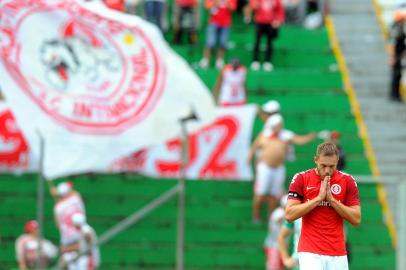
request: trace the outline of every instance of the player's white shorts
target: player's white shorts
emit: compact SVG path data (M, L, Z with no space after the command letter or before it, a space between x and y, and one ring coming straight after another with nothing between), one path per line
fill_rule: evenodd
M285 180L286 170L283 164L278 167L274 168L269 166L263 162L258 162L256 166L256 179L254 187L254 193L261 196L266 195L271 195L277 197L283 196L283 185Z
M348 263L347 256L336 256L320 255L312 253L304 252L299 252L298 254L299 258L299 262L300 270L348 270Z

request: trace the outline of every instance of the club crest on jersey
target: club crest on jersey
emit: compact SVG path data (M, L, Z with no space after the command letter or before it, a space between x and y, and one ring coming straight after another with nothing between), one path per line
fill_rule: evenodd
M32 1L28 0L17 0L3 5L0 11L0 16L4 22L0 28L0 36L5 42L0 41L0 53L5 65L15 82L40 109L51 117L59 124L74 132L97 134L111 134L122 132L135 123L141 121L151 112L162 93L166 77L165 63L159 56L153 43L141 27L131 26L101 16L86 9L73 1L55 0Z
M331 187L331 192L336 195L340 194L341 192L341 186L337 184L333 184Z

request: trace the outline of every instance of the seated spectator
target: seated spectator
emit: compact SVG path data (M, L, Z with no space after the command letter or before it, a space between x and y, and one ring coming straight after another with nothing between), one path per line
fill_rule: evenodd
M285 11L285 23L290 24L302 25L305 15L306 4L304 0L283 0L283 3Z
M206 68L209 66L211 55L212 50L216 48L217 42L219 46L217 51L216 68L221 69L224 64L224 55L228 45L229 35L230 29L232 22L232 14L236 7L236 0L205 0L205 6L209 11L209 22L207 26L206 39L206 44L204 49L203 56L199 64L201 68Z
M315 29L321 27L323 24L323 4L322 6L323 1L317 0L307 0L306 4L307 4L306 16L303 24L305 28L310 29Z
M197 37L196 33L197 25L198 0L176 0L175 2L173 15L174 21L173 25L174 27L174 44L182 44L182 36L185 31L188 35L189 43L194 45L197 41Z
M18 238L15 245L16 251L16 257L20 270L33 269L43 269L48 267L51 260L57 256L58 250L56 246L52 244L49 240L43 239L39 240L38 233L39 235L39 228L38 224L35 220L31 220L26 223L24 227L25 233ZM40 254L38 246L40 240L41 246Z
M229 64L225 65L218 78L214 90L214 95L215 99L220 106L229 106L244 105L246 102L246 68L241 64L239 59L233 59Z

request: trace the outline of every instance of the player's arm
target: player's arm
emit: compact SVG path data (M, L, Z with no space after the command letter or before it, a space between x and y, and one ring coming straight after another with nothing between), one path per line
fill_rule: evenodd
M292 234L292 230L291 230L284 226L282 226L278 236L278 242L280 253L282 260L283 261L287 260L290 257L288 252L288 248L286 242L287 238Z
M286 207L285 218L286 218L288 222L292 222L313 210L313 209L323 200L318 197L315 197L314 199L307 201L303 203L297 200L288 200L287 206Z
M297 219L308 213L318 206L320 202L324 200L326 197L327 182L328 181L324 180L321 183L320 190L318 196L312 199L302 203L300 200L296 199L292 199L292 198L296 198L301 196L302 195L296 193L295 195L293 191L289 191L289 199L286 207L285 214L285 218L289 221L287 222L292 222Z
M327 200L335 210L342 218L346 220L354 226L358 226L361 222L361 207L358 205L354 205L348 206L337 200L333 197L331 192L330 183L328 182L327 188L326 192L327 192L326 196Z
M360 225L361 221L361 210L360 206L347 206L338 201L333 198L330 202L331 205L342 218L346 220L354 226L356 226Z

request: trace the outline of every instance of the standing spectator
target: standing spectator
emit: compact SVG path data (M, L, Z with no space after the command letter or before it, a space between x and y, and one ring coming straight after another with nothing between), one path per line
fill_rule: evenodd
M263 68L266 71L272 71L273 69L272 61L273 49L273 41L278 37L279 27L283 24L284 20L284 10L282 0L250 0L250 8L255 14L254 20L256 27L256 33L254 49L253 54L253 61L251 65L251 69L255 71L260 70L260 55L259 57L261 39L264 35L267 39L267 46L264 59Z
M100 265L100 252L99 252L97 236L94 230L91 226L86 223L86 218L82 213L77 213L72 216L72 223L75 227L80 233L79 239L74 243L64 247L61 250L62 253L68 252L71 253L75 253L75 257L71 260L67 262L69 270L93 270L97 269Z
M72 182L61 182L56 187L52 186L51 187L50 191L55 200L54 211L54 217L56 225L59 230L60 234L60 238L61 250L65 246L67 246L79 240L80 234L79 230L71 222L73 214L78 213L85 214L85 209L83 201L80 195L77 191L73 190L73 186ZM76 254L67 252L63 254L63 261L68 261Z
M146 20L154 24L162 31L163 29L162 24L165 1L166 0L145 0L144 4Z
M224 55L228 45L229 34L232 21L232 14L236 7L236 0L205 0L205 6L208 10L210 14L209 17L209 22L207 26L206 39L206 44L204 49L203 56L199 64L201 68L206 68L209 66L211 55L212 50L214 50L218 42L219 47L217 51L216 68L221 69L224 64Z
M316 168L298 173L293 177L289 190L289 198L286 209L285 214L286 219L290 222L302 217L303 225L298 248L300 269L305 270L338 269L343 270L348 269L348 263L346 253L344 231L344 219L355 226L361 224L361 212L359 196L357 185L353 177L340 171L336 170L338 159L338 149L334 143L329 142L318 145L314 160L316 164Z
M244 105L246 102L246 68L241 64L239 59L233 59L229 64L225 65L218 78L214 90L214 95L215 99L220 106L229 106Z
M39 228L38 223L34 220L30 220L25 224L24 229L25 233L17 238L15 246L16 250L16 257L18 264L20 270L47 268L51 259L56 257L58 253L58 250L56 246L52 244L49 240L43 239L40 240L41 244L41 252L42 253L38 254L39 235Z
M299 270L299 263L297 250L301 231L302 225L302 219L300 218L290 223L285 220L283 225L279 232L278 239L279 250L283 264L286 268L295 270ZM287 241L288 237L293 234L293 251L291 255L289 255Z
M391 37L390 56L391 74L390 97L391 100L397 102L402 102L400 93L401 88L402 66L402 61L406 48L405 42L406 40L405 24L406 18L406 10L404 6L403 6L394 13L394 22L391 28Z
M176 0L175 3L173 16L174 20L173 24L174 28L174 44L182 44L182 36L184 32L187 32L188 38L190 44L196 44L197 40L196 30L197 28L197 24L198 0Z
M264 245L266 257L266 270L283 270L283 264L281 258L281 256L278 245L278 236L284 220L285 208L287 200L287 194L280 199L280 206L275 209L272 213L269 219L268 226L268 233Z
M249 152L248 161L250 162L258 152L258 156L256 166L256 176L254 188L253 209L253 221L256 223L260 222L260 210L262 203L267 202L269 207L269 214L275 209L278 201L284 192L284 184L286 173L285 160L290 159L288 149L291 144L305 144L315 139L318 134L313 132L303 135L298 135L291 131L283 128L283 117L279 114L274 114L267 119L264 131L260 133L253 143Z

